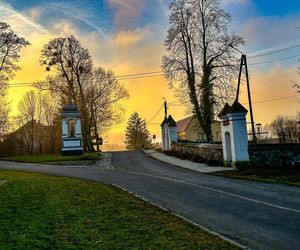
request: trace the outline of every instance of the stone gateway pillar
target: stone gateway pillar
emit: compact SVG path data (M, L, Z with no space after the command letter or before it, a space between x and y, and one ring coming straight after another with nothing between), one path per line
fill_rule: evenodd
M61 115L62 119L62 145L61 154L64 155L79 155L83 154L82 134L81 125L81 114L77 106L73 104L70 104L63 107L63 110Z
M226 103L226 104L219 114L221 121L222 142L223 156L225 166L239 167L248 166L249 164L248 141L247 129L246 122L246 116L248 111L236 100L231 106Z

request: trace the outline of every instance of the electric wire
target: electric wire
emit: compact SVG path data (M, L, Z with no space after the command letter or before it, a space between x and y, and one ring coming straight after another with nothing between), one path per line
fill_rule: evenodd
M263 53L256 55L251 56L251 54L255 54L253 53L251 53L249 57L248 55L248 58L255 58L263 56L268 55L275 53L276 53L287 50L292 49L298 47L300 47L300 44L298 44L284 48L275 50L268 52Z
M149 124L151 124L151 120L152 121L158 116L162 109L163 109L164 105L161 105L159 109L155 114L156 115L152 115L154 116L146 122Z

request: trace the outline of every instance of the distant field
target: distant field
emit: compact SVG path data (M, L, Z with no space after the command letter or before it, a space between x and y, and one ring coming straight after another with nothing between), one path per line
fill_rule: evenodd
M63 156L58 154L38 155L33 155L17 156L2 158L2 160L15 161L15 162L32 163L39 163L52 162L69 161L88 160L92 160L96 161L101 159L101 155L96 153L85 153L85 154L78 156Z
M117 249L236 249L238 248L225 241L192 225L177 217L112 186L91 182L59 177L53 177L45 175L0 170L0 180L7 180L0 188L0 235L1 249Z

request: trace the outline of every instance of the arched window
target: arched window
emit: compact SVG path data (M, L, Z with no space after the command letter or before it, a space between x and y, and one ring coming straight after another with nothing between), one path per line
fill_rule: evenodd
M68 121L68 137L76 137L75 130L76 121L72 119L71 119L69 120Z

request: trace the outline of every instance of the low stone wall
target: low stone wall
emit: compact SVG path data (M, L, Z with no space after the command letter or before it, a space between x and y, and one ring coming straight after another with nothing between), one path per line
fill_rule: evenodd
M300 166L300 144L259 144L257 145L249 145L249 154L251 166L258 167L275 167L296 166Z
M250 165L254 167L277 167L296 166L300 166L300 144L263 144L253 145L249 144L249 151ZM188 159L197 162L206 162L213 165L223 165L223 159L222 144L207 144L185 143L177 143L172 145L172 151L166 154L171 155L184 159Z
M172 154L183 159L188 159L197 162L205 162L214 165L223 165L223 158L222 145L220 144L206 144L184 143L177 143L172 145L172 152L168 152L167 154L172 155Z

